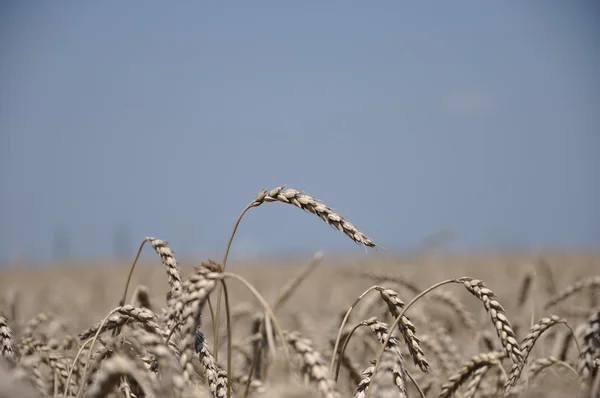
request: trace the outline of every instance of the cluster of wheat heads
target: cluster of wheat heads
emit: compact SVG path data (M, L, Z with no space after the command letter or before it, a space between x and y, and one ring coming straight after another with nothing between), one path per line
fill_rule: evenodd
M298 274L284 285L275 300L266 300L255 287L239 275L225 271L229 249L240 220L249 209L271 202L288 203L314 214L363 246L376 247L373 241L329 207L295 189L276 188L270 191L262 190L237 219L222 262L206 261L184 276L168 242L150 237L143 240L116 308L108 309L105 317L83 330L71 331L56 314L41 313L21 323L11 300L0 311L0 397L22 396L123 397L406 397L463 397L530 396L543 372L555 371L566 388L561 391L572 396L598 397L600 393L600 310L597 299L600 277L584 279L558 292L551 271L541 266L548 297L545 309L555 311L530 322L513 322L492 290L481 280L461 276L445 280L426 289L398 274L378 274L364 269L358 278L369 286L348 308L333 308L329 323L301 326L311 321L304 313L293 314L301 327L287 329L277 316L302 282L324 259L319 253ZM127 304L127 289L138 258L145 243L152 245L166 271L169 288L163 306L153 307L148 289L139 285ZM525 272L514 308L529 316L528 297L533 289L535 274ZM230 302L227 283L238 282L255 298L255 304ZM589 303L567 306L571 297L592 291ZM219 329L220 298L224 299L225 331ZM551 355L544 354L539 340L552 347ZM209 316L213 328L203 327L204 319ZM221 346L226 356L218 356Z

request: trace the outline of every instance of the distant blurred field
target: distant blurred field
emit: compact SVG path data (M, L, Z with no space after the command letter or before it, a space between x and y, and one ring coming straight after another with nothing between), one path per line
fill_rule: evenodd
M554 314L566 319L574 329L583 324L600 302L597 291L583 290L548 310L543 309L546 301L574 282L600 274L600 253L550 253L490 255L428 255L417 258L391 259L376 253L354 258L337 259L327 257L299 286L275 314L284 330L302 332L329 361L337 331L344 313L356 298L369 287L377 284L394 289L406 304L416 295L405 286L407 282L422 290L442 280L467 276L482 280L497 296L498 302L503 306L519 340L524 338L530 326L543 317ZM42 312L60 319L61 327L44 329L41 339L69 334L76 335L102 320L118 303L122 295L130 263L117 264L82 264L66 267L59 264L37 269L15 268L0 270L0 310L6 317L18 340L28 320ZM446 363L424 343L423 350L431 367L429 374L423 374L414 365L404 345L403 349L408 371L416 377L427 396L438 396L442 384L476 353L502 349L489 317L480 301L458 283L440 287L465 306L477 322L477 331L469 330L449 307L426 296L407 311L422 341L438 340L441 333L450 338L451 347L446 348ZM273 303L284 285L302 270L311 259L253 261L249 264L232 259L226 270L245 277L269 303ZM143 285L149 289L151 308L157 312L165 305L165 296L170 287L159 257L143 259L134 272L126 302L130 301L136 286ZM531 397L574 397L580 387L575 375L564 368L555 366L541 373L520 395ZM234 280L228 280L231 309L235 315L232 339L238 343L251 334L252 315L262 313L260 305L243 286ZM264 379L267 396L318 396L314 386L288 386L295 383L274 370ZM377 355L364 340L373 338L366 332L356 333L346 352L362 371ZM555 354L559 336L568 329L557 324L536 342L528 362ZM350 327L372 315L389 324L394 321L386 311L386 305L380 299L371 307L361 302L350 318ZM337 386L342 396L353 396L357 385L349 369L343 366ZM475 396L494 396L499 372L493 371L486 379ZM212 324L209 312L205 307L202 318L202 329L211 348L213 340ZM518 303L524 277L529 274L534 277L523 303ZM234 357L235 373L248 373L247 363L237 353ZM579 359L573 345L563 359L577 369ZM194 263L180 261L182 279L191 274ZM218 361L224 366L227 350L222 336ZM409 396L419 396L411 384L407 381ZM510 359L502 361L505 372L510 372ZM233 384L237 395L242 397L243 386ZM221 334L225 334L225 318L222 310ZM490 336L493 346L489 348L484 336ZM217 296L214 291L210 297L214 305ZM355 318L366 308L363 319ZM277 387L279 381L288 387ZM66 355L72 358L74 350Z

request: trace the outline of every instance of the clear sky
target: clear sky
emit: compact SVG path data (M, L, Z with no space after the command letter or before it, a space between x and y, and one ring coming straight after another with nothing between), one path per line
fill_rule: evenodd
M514 1L494 2L468 1L448 2L258 1L246 2L89 2L7 1L0 3L0 234L3 244L0 261L18 256L45 259L62 250L74 257L112 256L117 249L132 254L145 235L166 239L179 254L221 253L236 217L258 190L286 184L320 198L389 250L411 249L428 235L444 229L454 232L455 245L464 248L553 246L558 247L600 246L600 226L600 7L596 1ZM314 217L283 204L269 204L252 210L242 223L232 253L239 255L324 251L362 252L361 248ZM56 237L63 236L68 246L57 249Z

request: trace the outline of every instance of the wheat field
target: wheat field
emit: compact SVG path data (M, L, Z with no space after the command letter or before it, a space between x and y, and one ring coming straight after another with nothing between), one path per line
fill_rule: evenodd
M332 209L297 190L280 188L261 191L243 210L230 238L223 259L185 260L175 258L176 243L147 237L139 250L155 252L156 256L104 264L54 265L42 268L13 267L0 270L0 397L246 397L596 397L600 396L600 253L536 251L525 253L393 256ZM358 244L369 248L365 255L344 258L317 253L307 258L228 261L228 251L244 213L271 201L290 204L317 216Z

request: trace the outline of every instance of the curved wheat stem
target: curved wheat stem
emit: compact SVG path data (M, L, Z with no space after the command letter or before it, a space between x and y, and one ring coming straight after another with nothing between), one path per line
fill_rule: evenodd
M121 377L126 376L135 380L137 384L141 387L146 397L154 397L156 396L150 380L145 371L139 367L137 363L121 355L115 355L103 361L100 369L96 375L96 383L88 390L87 397L92 398L97 398L106 397L116 387L120 384Z
M251 208L259 206L266 202L279 202L293 205L301 209L316 215L329 225L334 227L347 236L356 243L368 247L375 247L376 245L370 238L361 232L352 224L335 212L328 206L318 201L313 197L302 193L302 191L291 188L284 190L285 186L280 186L269 191L265 190L259 191L254 200L245 207L236 221L233 230L226 247L221 269L224 271L226 267L229 251L234 237L242 218ZM215 338L214 348L218 348L219 318L220 314L221 290L218 288L217 306L213 331Z
M543 318L531 327L527 335L521 343L521 348L523 356L523 362L515 364L512 366L505 389L505 395L511 387L516 385L524 367L526 365L528 357L536 342L542 334L553 326L561 323L565 325L567 321L555 315L552 316Z
M152 237L145 237L139 247L132 265L130 268L126 282L123 295L119 304L121 306L125 304L128 287L135 268L144 245L149 242L160 257L162 262L165 267L171 289L170 294L173 296L178 294L181 289L181 282L179 266L174 256L174 252L168 247L168 242Z
M382 288L376 285L372 286L366 290L351 304L349 308L346 312L343 319L338 331L333 350L332 359L331 357L329 372L333 375L337 355L338 355L339 344L341 339L341 337L351 312L360 301L370 292L377 289Z
M522 356L519 345L502 306L494 299L494 293L486 287L482 281L467 277L457 279L451 279L439 282L431 286L412 299L403 309L390 327L390 335L397 326L405 312L417 301L432 291L447 284L456 283L461 283L470 292L482 301L493 322L497 333L507 354L515 364L522 361ZM379 362L383 354L385 345L380 351L375 367L374 374L378 371ZM367 392L367 398L371 395Z

